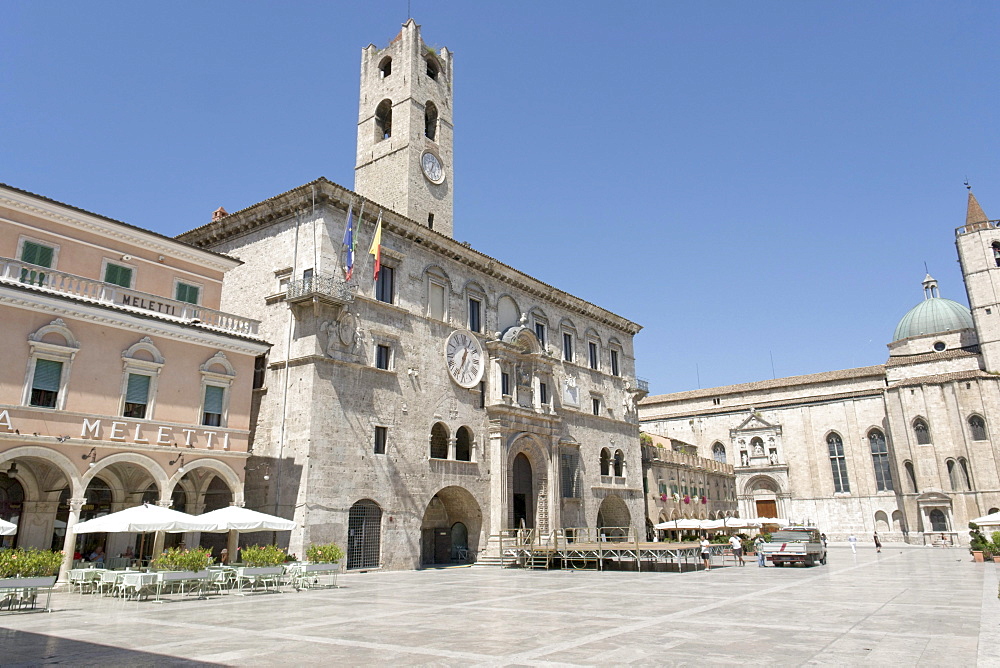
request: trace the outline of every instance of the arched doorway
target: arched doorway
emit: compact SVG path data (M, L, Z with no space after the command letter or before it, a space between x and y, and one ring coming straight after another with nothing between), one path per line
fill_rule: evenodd
M630 513L626 504L621 498L615 495L610 495L603 500L599 508L597 518L597 527L599 535L608 539L628 537L631 524Z
M513 522L514 528L520 528L522 524L526 528L534 528L533 478L531 464L527 457L524 453L519 453L514 459L512 469L512 500Z
M377 568L380 564L381 529L382 510L378 504L369 499L364 499L357 502L350 508L348 522L347 568L356 569Z
M746 487L746 492L751 498L755 513L754 517L763 518L774 518L781 517L778 501L779 486L777 482L768 476L760 476L749 481Z
M442 489L435 494L426 507L421 526L421 565L446 564L474 560L474 556L479 547L478 543L482 526L482 515L479 503L467 489L456 486L451 486Z
M0 473L0 519L17 524L20 530L25 495L23 487L18 481L4 473ZM17 546L18 533L13 535L0 537L0 547L12 548Z

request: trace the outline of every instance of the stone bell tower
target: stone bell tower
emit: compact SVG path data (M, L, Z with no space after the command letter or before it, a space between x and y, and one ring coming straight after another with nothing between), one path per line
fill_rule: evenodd
M987 371L1000 371L1000 232L997 221L989 221L970 189L968 200L966 224L956 231L956 244L970 307Z
M453 56L445 47L437 51L423 42L418 25L410 18L389 45L382 50L371 44L362 51L355 191L377 203L449 237L453 236L453 155L452 90Z

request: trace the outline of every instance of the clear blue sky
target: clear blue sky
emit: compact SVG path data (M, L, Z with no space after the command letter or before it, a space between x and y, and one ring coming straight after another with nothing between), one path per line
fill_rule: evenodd
M455 237L521 270L645 325L636 339L638 372L660 393L770 378L784 376L881 363L897 320L920 300L925 261L945 296L965 302L952 235L965 217L966 176L990 218L1000 218L1000 152L998 148L1000 2L480 2L412 0L412 11L428 43L451 48L455 54ZM171 236L204 223L220 204L232 212L322 176L353 186L360 50L370 42L384 47L406 19L406 0L355 2L50 2L6 0L0 27L0 181Z

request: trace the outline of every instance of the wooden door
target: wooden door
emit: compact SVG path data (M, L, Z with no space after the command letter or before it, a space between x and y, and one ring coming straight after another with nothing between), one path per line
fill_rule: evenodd
M766 517L773 518L777 517L776 500L756 500L756 507L757 517Z

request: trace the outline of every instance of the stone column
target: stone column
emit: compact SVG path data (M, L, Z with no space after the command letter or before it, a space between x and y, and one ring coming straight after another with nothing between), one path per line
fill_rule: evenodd
M74 530L75 525L78 523L81 509L86 502L86 498L71 498L69 501L69 513L67 518L63 549L63 559L59 575L58 582L62 584L68 584L68 573L72 566L75 549L76 537Z
M508 510L507 450L502 430L491 430L489 433L490 445L488 454L489 458L490 480L490 496L489 521L487 541L479 543L486 546L486 551L490 554L498 554L499 543L490 541L489 536L498 534L506 527Z

